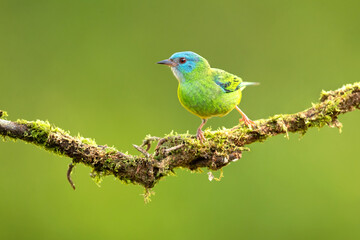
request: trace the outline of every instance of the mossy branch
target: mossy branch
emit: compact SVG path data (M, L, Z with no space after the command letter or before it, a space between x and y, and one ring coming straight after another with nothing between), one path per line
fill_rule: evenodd
M0 134L5 138L19 139L40 146L49 151L66 156L72 159L68 174L68 179L74 188L70 176L73 166L79 163L92 167L92 177L98 180L107 175L112 175L127 183L139 184L148 189L152 188L163 177L172 173L174 169L180 167L195 170L202 168L207 168L211 170L217 170L240 158L243 151L248 150L245 146L255 142L262 142L269 137L290 132L299 132L304 135L309 127L319 127L327 126L341 128L341 124L338 120L339 115L360 108L360 83L353 83L334 91L322 92L319 103L315 104L304 111L292 114L276 115L267 119L262 119L255 121L256 125L253 129L249 129L242 124L232 129L225 129L214 131L206 130L204 134L207 140L202 144L193 135L185 134L171 134L163 138L147 136L140 146L133 145L142 155L131 155L120 152L112 147L98 145L92 140L78 136L74 137L67 132L52 125L48 122L40 121L29 121L23 120L11 121L0 119ZM6 112L0 110L0 118L6 118ZM148 152L153 143L157 144L153 152Z

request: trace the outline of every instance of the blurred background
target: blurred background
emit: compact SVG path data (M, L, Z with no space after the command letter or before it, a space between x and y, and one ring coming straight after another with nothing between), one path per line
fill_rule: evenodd
M201 120L184 110L177 99L177 81L168 68L154 64L179 51L192 50L207 58L212 66L223 69L240 76L247 81L261 82L260 86L246 88L240 108L253 120L281 113L291 113L303 110L318 100L320 91L336 89L347 83L359 82L360 68L360 1L187 1L67 1L13 1L0 0L0 109L8 111L9 119L46 120L76 135L95 138L98 144L114 145L120 150L135 154L131 144L139 144L147 134L161 136L172 131L194 133ZM341 116L340 121L344 124L343 132L326 127L320 130L312 129L302 138L297 134L290 134L290 140L277 136L265 142L250 145L251 151L244 153L242 159L224 168L225 177L219 182L209 182L206 173L196 174L179 168L175 177L167 177L154 188L155 193L150 204L145 205L142 197L143 189L139 186L122 184L112 177L106 177L99 188L89 177L89 167L77 166L72 177L78 189L74 192L65 178L70 159L54 155L23 142L0 142L0 239L270 239L360 239L360 187L359 130L360 110ZM210 119L207 128L231 127L238 123L239 114L235 111L223 118Z

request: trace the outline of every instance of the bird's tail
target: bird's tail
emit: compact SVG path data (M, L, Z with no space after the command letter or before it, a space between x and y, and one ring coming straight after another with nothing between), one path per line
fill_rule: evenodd
M240 85L241 92L246 86L256 85L259 85L261 83L255 82L241 82Z

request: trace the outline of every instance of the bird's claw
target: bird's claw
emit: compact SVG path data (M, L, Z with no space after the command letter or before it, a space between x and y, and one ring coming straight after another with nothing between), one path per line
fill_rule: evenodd
M244 117L240 119L239 120L240 123L244 122L246 126L247 126L252 129L252 128L256 126L256 125L253 121L248 118L244 118Z
M205 142L205 136L204 138L203 131L199 129L198 128L196 136L198 140L199 140L202 144L204 140Z

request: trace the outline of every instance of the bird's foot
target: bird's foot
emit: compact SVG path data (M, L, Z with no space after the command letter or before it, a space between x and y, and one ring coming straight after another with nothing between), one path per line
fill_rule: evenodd
M248 126L251 130L256 125L253 121L246 117L244 117L240 119L239 120L240 123L244 122L246 126Z
M204 138L203 132L200 128L199 130L198 128L196 136L198 140L199 140L202 144L204 140L205 142L205 136Z
M242 122L246 123L244 124L251 129L256 126L254 122L247 117L241 110L237 105L236 107L237 110L242 116L241 120L240 118L239 120L240 124Z

